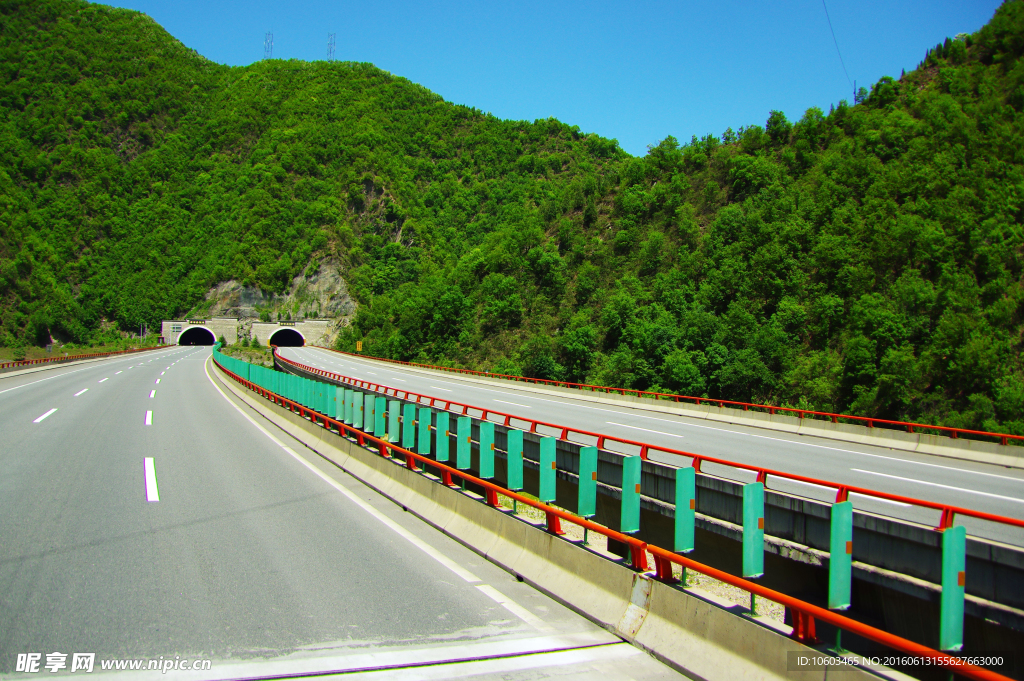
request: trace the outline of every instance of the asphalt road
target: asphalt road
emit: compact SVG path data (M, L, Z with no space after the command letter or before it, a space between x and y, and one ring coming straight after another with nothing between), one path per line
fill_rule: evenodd
M1024 474L1022 470L803 435L796 435L759 428L717 423L647 410L640 406L593 403L558 394L540 394L505 385L472 383L442 372L428 373L392 364L344 355L318 348L280 348L283 356L318 368L411 391L538 420L806 476L1016 518L1024 518ZM937 525L940 512L852 495L855 507L882 514ZM958 519L972 534L1024 547L1024 530L968 518ZM834 490L771 478L768 487L826 501L834 501ZM753 482L755 475L739 469L705 464L701 470L743 482ZM652 452L652 459L679 466L689 466L692 459Z
M163 678L237 678L374 668L392 678L423 674L423 662L438 664L435 676L516 679L555 674L573 678L678 678L674 672L467 550L311 453L218 386L211 377L209 348L184 347L0 379L0 676L14 676L18 654L65 653L68 674L75 653L95 653L96 669L107 659L212 659L209 673L173 672Z

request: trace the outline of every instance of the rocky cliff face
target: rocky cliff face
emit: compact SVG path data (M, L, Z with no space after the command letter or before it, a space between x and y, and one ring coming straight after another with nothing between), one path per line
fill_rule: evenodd
M294 278L286 295L278 295L250 286L245 286L235 280L222 282L208 291L203 302L190 312L189 316L210 316L239 317L244 325L262 317L271 321L286 320L300 320L306 318L327 318L335 321L334 328L338 329L347 326L356 309L356 302L349 296L346 283L336 260L328 259L307 269L305 273Z

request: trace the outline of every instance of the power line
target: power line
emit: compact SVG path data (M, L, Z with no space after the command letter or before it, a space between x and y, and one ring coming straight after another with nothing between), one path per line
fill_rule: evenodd
M825 0L821 0L823 5L828 23L840 60L843 69L848 81L853 88L853 85L846 68L831 22L825 2Z

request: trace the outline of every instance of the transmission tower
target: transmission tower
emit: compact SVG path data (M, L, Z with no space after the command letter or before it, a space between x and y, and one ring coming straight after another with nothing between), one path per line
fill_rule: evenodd
M335 61L335 33L328 33L327 54L327 61Z
M273 35L271 32L267 32L265 36L264 49L264 59L272 59L273 43Z

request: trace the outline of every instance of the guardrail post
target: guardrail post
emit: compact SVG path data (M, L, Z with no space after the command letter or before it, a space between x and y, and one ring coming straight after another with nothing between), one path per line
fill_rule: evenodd
M494 479L494 458L495 452L494 427L494 423L489 421L481 421L479 427L479 477L483 479Z
M694 549L695 537L695 468L689 467L676 469L675 490L674 552L687 553Z
M622 463L622 477L620 523L619 531L625 534L636 533L640 528L640 506L641 472L642 459L639 455L623 456Z
M460 470L468 470L471 466L471 453L472 441L471 437L472 419L467 416L457 418L457 434L456 467Z
M435 443L435 457L438 462L445 462L449 461L450 438L449 422L451 418L447 412L438 412L436 418Z
M431 451L430 429L432 424L432 410L426 406L419 409L418 428L418 440L417 453L424 455L430 455Z
M593 517L596 513L597 472L598 458L598 449L594 445L580 448L579 459L579 471L578 492L577 515L586 518Z
M523 487L523 431L510 428L507 432L507 441L506 446L507 452L506 465L507 481L506 486L511 491L521 491ZM513 499L513 512L517 512L517 501Z
M579 462L577 515L586 518L592 518L596 513L598 448L594 446L580 448ZM588 528L584 527L583 545L588 545Z
M764 482L755 482L743 486L743 518L742 569L744 578L754 578L762 576L764 572ZM751 592L750 597L750 615L756 615L756 595Z
M397 400L392 400L388 402L387 414L388 412L387 437L388 441L392 443L398 443L400 440L400 427L401 403Z
M416 441L416 430L415 426L416 418L416 406L411 403L406 403L403 407L402 426L401 430L402 438L402 446L404 449L411 450L415 447Z
M375 418L374 402L375 398L372 393L364 393L363 400L364 405L363 418L363 431L373 434Z
M754 578L762 576L764 572L764 485L760 482L754 482L743 486L743 546L742 569L744 578Z
M352 425L359 430L363 430L365 410L364 403L364 394L358 391L353 391L353 421Z
M957 651L962 650L965 589L965 563L966 531L963 526L955 526L944 529L942 540L942 587L940 605L940 649L944 651Z
M344 411L344 391L342 387L332 386L328 384L327 389L331 398L330 413L328 414L331 418L338 419L342 418Z
M853 505L849 500L832 504L831 516L828 609L844 610L850 607L851 599L853 524Z
M386 418L387 400L383 397L374 397L374 410L373 435L378 438L384 439L386 435Z
M542 437L540 441L539 478L538 500L544 503L556 501L556 439L552 437Z

